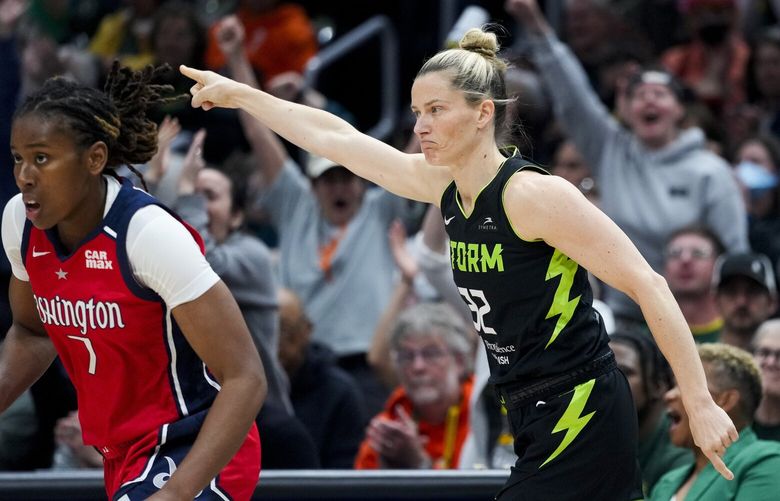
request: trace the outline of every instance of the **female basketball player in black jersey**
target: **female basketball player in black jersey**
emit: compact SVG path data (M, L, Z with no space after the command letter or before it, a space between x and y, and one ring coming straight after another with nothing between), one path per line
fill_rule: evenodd
M359 132L339 118L319 110L287 102L215 74L184 67L180 70L194 80L192 105L208 109L216 106L244 109L282 136L313 153L325 156L398 195L440 206L450 239L453 273L460 292L473 314L474 324L485 343L491 367L491 376L509 412L519 459L499 497L503 499L563 499L626 500L642 498L636 460L636 418L629 389L623 375L617 371L602 322L591 306L592 297L583 266L607 283L629 294L641 307L650 329L672 366L689 412L696 442L723 476L733 477L720 458L738 434L727 415L712 401L689 329L664 280L654 272L619 228L565 180L550 175L513 152L507 156L496 144L497 126L504 123L507 102L503 76L506 65L497 55L496 35L472 28L461 41L460 48L443 51L424 63L412 87L412 109L423 154L406 154Z

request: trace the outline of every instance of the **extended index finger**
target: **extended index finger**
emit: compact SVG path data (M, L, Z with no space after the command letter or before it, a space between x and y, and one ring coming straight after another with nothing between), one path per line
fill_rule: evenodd
M733 480L734 476L730 469L726 466L721 457L717 455L717 453L711 451L705 454L713 465L713 466L722 476L728 480Z
M204 79L203 78L203 71L192 68L182 64L179 68L180 72L184 75L191 79L197 81L195 82L203 83Z

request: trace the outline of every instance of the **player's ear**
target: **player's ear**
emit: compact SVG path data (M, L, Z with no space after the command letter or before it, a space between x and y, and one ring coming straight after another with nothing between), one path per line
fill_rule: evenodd
M487 126L492 120L495 115L495 103L489 99L485 99L478 105L478 109L479 113L477 121L477 128L481 129Z
M85 153L85 161L88 171L94 175L98 175L102 172L106 165L108 157L108 149L106 144L102 141L97 141L88 148Z

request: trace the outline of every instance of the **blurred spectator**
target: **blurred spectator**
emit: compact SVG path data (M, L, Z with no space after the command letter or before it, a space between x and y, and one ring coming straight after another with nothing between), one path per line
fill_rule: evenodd
M610 2L599 0L564 0L564 9L563 38L584 68L592 85L598 86L600 67L611 56L616 39L619 39L622 46L638 51L643 49L647 43L640 31L631 27Z
M252 67L258 74L258 79L264 84L277 75L289 71L303 73L306 62L319 50L311 23L304 9L295 3L285 3L278 0L240 0L236 14L246 33L244 48ZM218 36L219 24L210 27L206 56L206 63L209 68L219 70L225 66L229 57L220 47Z
M651 41L653 54L659 54L670 47L674 46L686 39L686 29L678 5L678 0L639 0L638 17L635 23L648 37Z
M576 186L595 204L598 205L598 190L592 176L591 170L573 142L570 140L563 140L555 150L552 163L550 166L550 172L555 175L562 177Z
M749 219L748 226L750 245L753 251L765 254L772 263L777 263L780 258L780 141L771 135L762 134L749 137L737 148L734 160L737 178L743 188Z
M262 448L261 459L262 469L320 469L320 463L316 444L308 430L300 420L285 409L272 402L265 402L256 420Z
M617 364L628 380L636 408L639 426L639 436L638 459L643 480L643 492L649 493L659 478L671 469L690 463L693 458L691 451L673 445L670 441L668 432L670 422L662 396L674 386L671 369L650 335L636 331L621 331L610 334L610 346L615 355Z
M36 409L30 391L26 391L0 415L0 471L25 470L31 470L42 466L36 441L39 428L36 413Z
M151 58L157 64L168 63L172 69L161 83L173 85L177 92L185 96L189 95L190 83L178 70L180 64L197 67L203 67L206 38L206 30L199 20L195 6L188 2L177 0L167 0L154 12L151 36ZM223 164L236 150L247 151L249 147L245 138L235 110L218 109L209 114L193 108L187 98L170 101L156 110L158 122L166 115L176 117L183 131L181 142L188 143L187 138L203 127L208 132L203 148L203 154L207 162L214 164Z
M27 16L32 24L38 27L46 37L50 38L57 44L61 44L67 42L72 36L70 24L70 0L33 0L29 2L29 8Z
M529 157L533 156L545 163L548 159L549 153L538 147L543 143L543 136L550 121L551 107L539 75L534 71L520 67L523 62L517 61L518 66L509 66L504 77L508 96L512 99L507 108L506 118L510 135L501 144L515 144L524 155Z
M780 136L780 26L773 26L761 32L754 44L749 76L748 87L750 101L757 106L758 116L758 127L761 132L770 133L775 136Z
M85 52L76 50L72 47L67 45L59 45L52 39L32 31L19 38L21 59L21 83L23 96L29 94L39 89L48 78L55 76L63 76L91 86L96 86L101 73L96 60Z
M369 361L385 383L395 385L398 381L398 372L391 354L390 337L395 323L403 310L413 304L412 296L423 296L418 292L421 275L435 293L435 298L445 302L470 326L474 323L471 311L464 303L453 278L449 250L449 243L440 209L430 204L425 214L420 230L414 238L411 247L403 244L405 233L397 221L390 230L390 237L393 254L401 275L393 297L378 326L369 353ZM498 399L493 386L488 383L489 371L487 356L483 342L476 337L476 331L472 331L475 344L473 385L469 405L469 430L462 447L458 465L458 469L510 468L517 460L513 447L513 441L506 413Z
M760 31L768 26L776 25L780 18L779 13L780 5L774 0L739 0L740 14L742 31L749 41L753 41L755 37Z
M313 326L312 339L326 345L336 353L339 365L353 376L361 387L367 411L372 414L380 409L387 393L368 364L366 356L375 327L391 296L395 268L386 232L394 219L403 218L410 206L406 201L379 188L369 189L365 181L344 168L323 158L311 157L306 165L306 176L290 157L280 140L273 132L242 111L239 116L255 157L256 171L247 181L256 194L255 205L266 213L279 236L279 271L282 286L289 288L300 298ZM243 49L243 30L235 17L221 21L219 35L231 74L236 80L252 86L258 85Z
M556 118L590 166L600 190L601 207L624 231L655 270L660 272L663 265L663 245L674 230L694 224L705 224L713 230L729 250L747 249L746 215L738 187L726 162L706 149L705 137L699 128L680 129L684 114L680 87L668 73L647 70L633 78L626 87L626 110L622 113L630 128L626 129L611 115L588 83L582 68L567 47L557 39L534 0L509 0L506 7L529 33L531 54L551 94ZM642 317L638 307L626 296L610 289L606 297L616 316L623 322L642 322Z
M9 146L10 142L12 117L21 96L21 63L19 55L18 36L19 23L24 13L26 4L25 0L0 0L0 60L3 66L0 76L0 144ZM10 198L18 192L13 172L13 162L9 147L4 146L0 152L0 201L4 206ZM3 305L2 316L3 336L11 324L10 309L7 298L8 282L11 273L7 258L0 256L0 269L3 281L0 285L0 297Z
M757 436L762 439L780 441L780 320L772 319L764 322L758 329L753 341L753 356L761 371L762 375L763 393L760 404L756 410L753 427Z
M40 28L45 35L55 40L57 44L74 43L80 46L93 34L102 18L119 7L122 0L30 0L27 15L31 23Z
M686 320L697 343L718 341L721 335L723 320L717 307L713 290L713 270L718 257L724 250L720 240L708 228L692 226L675 231L664 248L665 261L663 274Z
M98 468L103 468L103 457L95 447L84 445L82 438L82 431L77 411L72 411L66 416L58 420L54 429L55 440L57 444L53 461L52 468L60 470L67 469Z
M279 294L280 314L280 333L279 358L291 382L291 398L296 416L306 426L316 445L321 468L351 469L367 423L367 417L361 401L360 389L352 377L337 366L332 352L322 344L310 341L312 326L305 314L301 302L294 293L286 289L281 289Z
M53 36L45 32L44 28L35 22L31 16L23 17L28 2L20 0L1 0L0 5L0 37L3 41L0 60L3 61L2 86L13 84L20 95L14 105L24 96L40 88L45 80L54 76L62 76L76 80L87 85L96 85L100 74L99 64L94 57L72 45L59 43Z
M747 350L751 349L753 338L759 326L777 310L777 289L773 269L767 257L761 254L748 253L722 255L715 266L713 277L717 307L723 319L723 328L719 341Z
M368 354L368 362L389 390L398 385L397 372L390 355L390 334L399 316L403 311L420 302L446 300L454 301L450 305L455 307L465 321L471 322L471 313L463 303L454 283L448 259L440 260L441 255L429 248L430 238L439 238L447 240L446 234L439 236L440 229L431 230L431 226L443 226L439 208L429 205L423 218L422 227L414 237L407 238L406 230L401 220L396 220L392 223L388 232L388 238L393 257L399 273L391 298L376 327ZM437 283L432 285L428 279L432 272L436 276L432 277ZM421 273L421 264L428 267L427 273ZM436 237L429 236L432 231L438 233ZM413 141L412 147L416 147L417 143ZM434 254L434 262L429 258ZM447 289L443 294L442 288Z
M774 137L761 135L749 138L739 145L734 158L736 175L744 193L747 211L751 221L756 220L775 218L778 214L778 166L780 166L780 144Z
M118 58L121 64L137 70L153 62L152 49L152 33L154 12L161 2L157 0L123 0L124 7L103 17L96 32L89 43L89 50L102 60L105 69L109 69L113 61Z
M745 101L745 83L746 69L750 51L739 30L739 19L736 0L683 0L678 3L684 15L690 31L691 41L685 45L674 47L665 51L661 58L665 67L693 91L700 100L707 104L716 116L721 116L724 110L731 109Z
M201 131L195 135L179 172L178 197L174 205L178 214L198 231L204 240L207 261L225 283L236 300L260 355L265 370L268 389L266 400L292 414L293 410L289 397L289 381L278 360L279 329L278 320L277 285L270 251L262 241L242 230L245 220L247 197L245 180L252 167L237 156L220 170L206 166L201 154L206 131ZM167 152L163 149L156 154L163 157Z
M757 134L765 134L777 137L780 133L780 26L773 26L759 31L752 44L750 58L747 65L746 86L748 103L728 111L723 127L726 133L729 151L734 151L736 147Z
M295 102L308 106L325 110L340 117L356 127L356 118L349 110L339 103L327 97L315 89L306 85L303 74L296 71L288 71L277 75L266 82L264 90L275 96L288 101ZM293 160L297 163L304 164L308 159L308 153L282 138L282 142Z
M193 5L189 2L174 0L167 0L154 12L150 36L153 59L156 64L166 63L177 69L180 64L192 65L203 64L206 40L206 29L201 23ZM184 83L186 79L176 70L170 77L175 79L175 88L184 91L188 91Z
M625 97L622 91L626 83L635 75L641 72L642 68L649 62L650 57L622 45L613 45L611 49L604 57L600 66L598 78L598 85L594 87L604 105L614 110L618 119L623 120L620 111L624 104L619 100Z
M399 219L392 223L388 233L388 237L394 260L399 271L399 277L390 300L376 327L368 354L368 362L384 385L388 388L394 388L398 383L398 375L390 353L390 333L400 314L406 309L417 303L419 299L415 293L414 286L420 275L418 262L407 247L406 231Z
M422 303L412 307L400 315L391 335L390 346L400 385L389 398L383 412L373 418L366 431L366 437L355 460L355 469L422 469L426 468L449 469L458 467L460 451L469 429L469 404L473 383L471 364L473 357L472 335L451 307L443 304Z
M652 492L650 501L668 501L672 499L723 501L732 500L775 500L780 489L780 443L758 440L752 429L753 415L761 397L761 375L749 353L725 344L715 343L699 346L699 351L703 364L708 386L717 404L727 412L739 432L739 439L728 447L722 460L734 474L734 479L730 481L722 477L694 443L689 426L689 419L681 400L679 389L675 387L666 394L665 398L672 424L669 431L671 440L675 445L694 450L695 460L692 464L670 471L659 480Z

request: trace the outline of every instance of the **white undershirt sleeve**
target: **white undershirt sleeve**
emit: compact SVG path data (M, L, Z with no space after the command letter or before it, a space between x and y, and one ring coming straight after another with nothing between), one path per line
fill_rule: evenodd
M23 263L21 253L21 244L26 218L25 209L21 194L18 194L10 199L4 210L2 220L2 239L4 248L9 261L11 265L13 275L18 279L26 282L30 280Z
M189 231L170 214L159 206L150 205L139 209L133 216L129 224L126 244L131 268L138 283L155 291L171 309L179 305L196 299L212 287L219 279L206 260ZM3 212L2 223L2 241L14 275L19 280L30 281L22 260L21 245L26 218L24 205L20 193L8 202ZM118 191L118 183L112 180L109 184L107 211Z
M140 284L154 290L165 302L172 309L179 305L196 299L218 282L219 278L209 265L189 231L170 214L160 207L151 205L138 210L128 225L127 244L128 256L133 273Z

